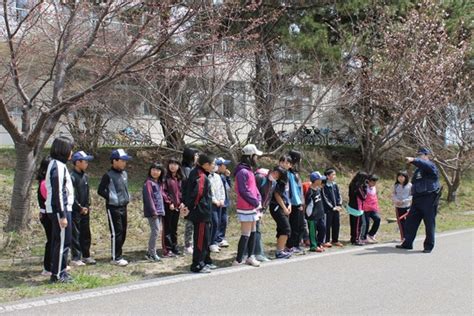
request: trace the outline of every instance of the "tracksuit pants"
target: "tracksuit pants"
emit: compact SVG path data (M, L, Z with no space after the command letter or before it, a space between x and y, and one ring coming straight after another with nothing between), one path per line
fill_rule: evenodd
M127 206L113 206L107 205L107 214L111 236L111 254L112 260L116 261L122 259L122 248L126 238L127 226Z
M218 215L219 219L219 223L217 233L216 240L218 244L224 240L225 240L226 230L228 222L228 218L227 207L221 207Z
M297 206L292 205L291 208L292 210L289 216L289 220L291 228L291 234L288 239L287 243L287 247L290 248L295 247L299 247L304 231L304 212L299 209L300 207L299 205Z
M413 196L412 205L408 214L406 223L405 240L402 245L409 248L413 248L413 242L416 236L421 220L423 220L425 227L425 232L426 236L424 242L424 250L433 250L435 243L435 219L437 214L436 193L431 193L423 196Z
M402 241L403 241L405 237L406 225L406 217L402 218L401 217L405 215L408 211L411 208L407 207L405 208L396 208L396 213L397 223L399 227L400 236Z
M71 212L65 212L68 223L67 228L61 228L59 224L60 217L58 213L48 214L48 216L51 221L52 228L51 233L51 269L52 277L59 279L67 275L66 269L69 250L71 244L72 234Z
M165 215L163 219L163 231L162 233L164 238L162 238L163 248L163 252L165 253L169 251L178 252L177 235L178 225L180 213L176 210L170 210L169 206L165 204Z
M190 270L193 272L199 272L207 264L212 264L212 261L210 257L210 253L209 248L210 244L211 224L210 222L194 222L193 243L194 243L193 252L193 257L192 264Z
M326 242L330 242L334 243L338 242L340 227L340 212L331 210L326 214Z
M365 219L365 215L363 214L360 216L349 215L350 217L350 228L351 238L350 240L352 244L361 242L362 233L365 229L365 224L366 226Z
M91 237L90 224L90 218L89 214L83 215L76 211L72 211L72 241L71 250L72 260L81 260L81 258L89 258L90 256Z
M316 220L316 219L307 219L309 231L310 249L312 250L320 246L324 243L326 232L326 223L325 225L326 220L324 216L321 218Z
M51 254L52 246L51 248L52 240L52 223L50 217L45 213L41 213L40 217L40 221L44 229L46 236L46 240L44 252L44 258L43 260L44 270L47 271L51 272L52 267L51 266Z

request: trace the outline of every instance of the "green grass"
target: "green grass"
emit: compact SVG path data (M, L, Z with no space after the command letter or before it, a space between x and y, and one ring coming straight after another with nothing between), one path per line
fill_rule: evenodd
M73 268L71 273L75 280L75 284L61 285L48 285L46 277L40 276L44 242L44 231L37 217L36 192L36 183L33 189L31 206L32 218L27 232L21 235L15 234L9 236L3 235L2 226L6 220L10 202L14 171L12 167L2 162L7 160L0 160L0 243L9 239L9 245L0 249L0 303L49 294L78 291L140 280L186 273L191 262L190 256L183 256L173 259L164 259L162 263L149 263L144 259L149 233L149 226L143 215L141 199L141 187L147 171L148 162L143 159L136 159L129 165L130 189L132 193L132 201L129 206L127 239L124 246L124 255L131 263L126 269L109 265L110 251L110 238L103 200L97 196L96 189L101 176L110 165L106 158L109 149L101 154L101 158L92 163L90 168L92 203L91 211L92 248L93 256L99 261L96 266ZM466 176L459 192L457 204L448 204L442 199L437 222L437 232L474 227L474 214L466 215L466 211L474 210L474 179L470 176ZM378 189L382 221L378 237L383 242L397 240L399 235L396 223L388 223L387 219L395 217L394 209L391 203L391 192L393 181L391 172L387 171L377 185ZM214 261L219 267L230 266L235 255L237 242L240 236L239 225L235 215L231 212L227 233L227 238L232 245L220 253L211 255ZM267 253L273 256L275 245L275 225L271 216L267 215L263 219L262 230ZM311 158L303 166L309 169L316 164L319 170L332 164L330 153L320 151L306 155ZM336 164L344 172L338 175L337 181L342 191L343 198L347 198L347 187L356 163ZM349 238L348 214L341 214L341 240L346 242ZM347 148L344 153L337 156L344 161L351 155ZM265 157L261 163L266 166L271 166L275 161ZM183 243L183 225L180 221L179 242ZM0 153L4 153L11 156L11 150L0 149ZM309 170L305 170L301 174L306 178ZM420 227L420 234L424 233L424 228Z

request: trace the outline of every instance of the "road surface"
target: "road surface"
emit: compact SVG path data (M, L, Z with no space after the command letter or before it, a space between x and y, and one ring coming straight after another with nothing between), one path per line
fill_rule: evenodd
M392 243L327 251L323 254L312 254L286 260L272 261L259 268L247 267L234 267L219 269L208 275L190 274L135 283L114 287L24 301L0 306L0 312L19 315L150 315L195 314L217 315L230 314L286 315L307 314L368 314L372 315L389 314L442 314L473 315L473 251L474 230L467 230L438 234L436 247L431 254L421 253L422 241L418 240L413 251L395 249Z

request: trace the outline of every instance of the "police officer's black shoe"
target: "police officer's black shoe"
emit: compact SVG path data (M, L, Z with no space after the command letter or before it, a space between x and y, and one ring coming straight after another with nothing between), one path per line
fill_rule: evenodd
M409 247L402 245L396 245L395 247L399 249L405 249L409 250L413 249L413 247Z
M431 253L432 251L433 250L425 249L421 252L426 253Z

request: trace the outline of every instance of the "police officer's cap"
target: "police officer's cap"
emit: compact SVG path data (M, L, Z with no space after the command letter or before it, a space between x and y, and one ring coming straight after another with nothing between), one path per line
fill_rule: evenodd
M417 152L418 155L427 155L431 154L430 150L424 147L420 147Z

